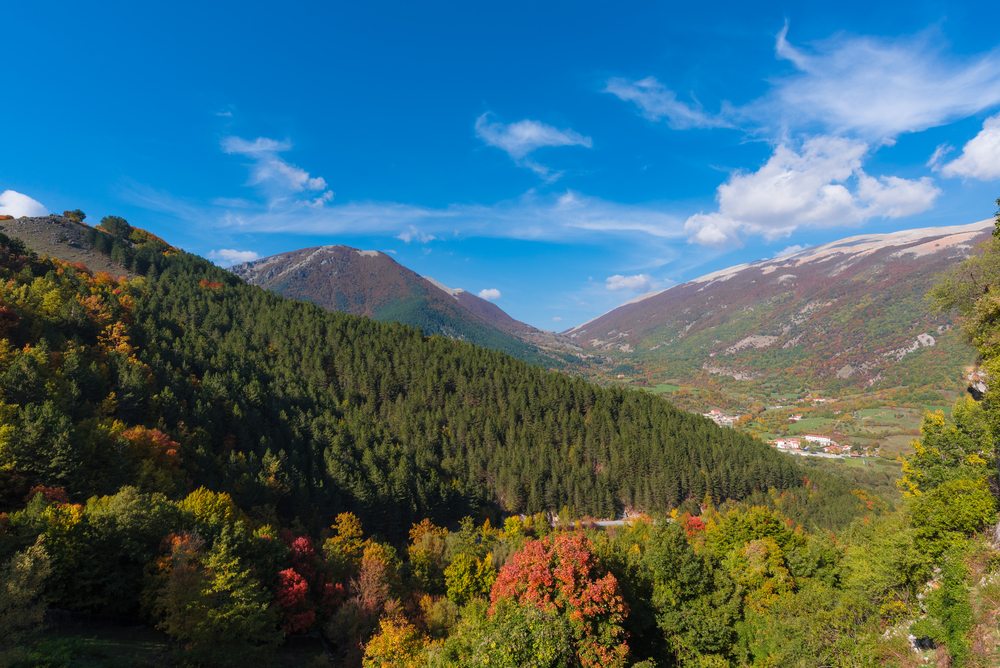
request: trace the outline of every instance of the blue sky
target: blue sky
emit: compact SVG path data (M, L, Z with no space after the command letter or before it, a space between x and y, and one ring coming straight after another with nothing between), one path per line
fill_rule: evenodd
M1000 8L997 3L769 3L726 3L578 2L543 3L343 2L5 3L0 10L4 35L0 51L0 213L26 214L82 207L93 221L113 213L219 263L334 242L392 252L401 263L452 286L485 293L513 316L547 329L566 329L641 294L726 266L857 233L972 222L991 216L1000 188Z

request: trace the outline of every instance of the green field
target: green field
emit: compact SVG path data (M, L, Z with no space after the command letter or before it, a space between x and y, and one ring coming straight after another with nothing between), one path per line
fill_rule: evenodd
M816 432L825 432L830 430L836 421L830 418L818 417L807 417L797 422L789 423L788 434L797 435Z
M681 386L671 383L662 383L645 388L649 391L655 394L666 394L675 392L679 390Z
M891 504L895 504L900 499L901 494L896 484L900 474L900 462L882 457L856 457L837 459L822 459L803 457L802 465L808 469L815 469L834 474L848 481L855 487L875 494Z

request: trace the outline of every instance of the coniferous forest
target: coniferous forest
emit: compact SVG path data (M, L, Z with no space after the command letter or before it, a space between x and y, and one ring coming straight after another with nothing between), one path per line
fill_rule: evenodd
M809 470L750 437L686 413L650 393L599 387L486 350L402 326L337 314L270 294L115 217L88 231L90 244L123 268L119 277L37 255L16 239L0 237L0 661L22 666L85 666L87 648L58 637L56 619L141 624L167 637L169 647L146 665L281 665L294 638L318 639L317 665L412 666L777 666L946 665L990 666L1000 661L1000 555L994 541L1000 412L994 390L958 401L950 416L930 412L901 476L902 503L887 502L831 474ZM939 306L959 312L989 377L999 374L1000 237L942 281L934 296ZM617 518L626 512L644 514L635 521L599 529L588 518ZM103 655L88 659L105 666L124 659Z
M11 294L6 335L12 355L4 383L4 402L15 407L13 431L39 435L11 450L31 452L34 464L14 458L17 485L65 486L73 500L136 483L138 471L120 456L123 429L155 429L176 444L177 486L203 485L232 494L238 504L317 527L334 509L352 510L385 532L403 534L414 520L426 517L452 522L469 513L532 513L567 508L575 514L616 517L626 508L666 510L689 498L743 498L756 491L802 484L794 466L762 444L642 393L601 388L442 337L424 337L418 330L330 313L253 288L202 259L176 251L118 218L93 231L94 243L137 275L121 281L25 256L9 245L3 273ZM87 452L57 452L76 443L88 443Z

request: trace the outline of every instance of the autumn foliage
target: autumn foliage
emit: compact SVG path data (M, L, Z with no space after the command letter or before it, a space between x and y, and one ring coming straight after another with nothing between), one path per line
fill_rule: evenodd
M628 651L623 624L627 614L627 607L619 591L618 582L614 575L604 571L593 553L590 541L582 532L559 534L528 542L519 552L515 553L499 573L490 594L494 609L498 601L508 599L532 605L544 611L558 611L567 615L573 627L577 643L578 658L582 666L624 666Z
M306 536L291 537L287 535L290 566L278 572L275 600L282 614L282 627L286 634L303 633L312 630L318 619L327 617L344 595L344 585L330 581L327 565L321 555L317 553L310 538Z
M307 632L313 625L316 618L316 612L309 598L309 585L305 578L293 568L287 568L279 572L277 585L276 600L283 614L282 629L288 634Z

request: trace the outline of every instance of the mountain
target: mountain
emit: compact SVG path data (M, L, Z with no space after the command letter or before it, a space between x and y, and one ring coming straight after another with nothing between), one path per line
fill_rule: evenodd
M647 393L600 387L465 342L425 335L412 327L334 312L258 288L121 220L112 225L70 227L81 234L75 242L130 272L118 278L28 252L35 247L61 252L43 228L63 229L70 222L57 217L21 220L8 227L31 232L18 241L0 234L0 350L5 362L0 383L0 511L19 505L33 487L58 488L76 502L129 485L174 495L206 486L230 494L239 506L261 515L321 525L342 510L353 510L387 533L399 534L424 515L453 522L464 515L556 511L565 506L581 514L611 517L627 509L666 510L688 500L742 498L768 490L801 488L799 465L745 434L723 429Z
M953 328L949 315L933 313L925 297L939 273L968 256L979 243L989 238L993 220L969 225L908 230L894 233L859 235L763 261L734 266L638 299L564 333L585 348L612 354L634 374L661 383L724 385L732 392L771 402L822 393L842 393L907 385L910 389L956 387L961 368L974 360L974 353Z
M0 233L0 586L5 621L1 665L239 665L251 658L261 665L430 665L604 665L758 665L882 665L913 654L910 637L937 643L936 658L976 654L963 665L995 665L996 610L974 604L997 597L987 572L1000 556L993 547L996 400L964 400L951 418L929 417L923 456L910 459L902 483L916 492L900 510L849 481L776 451L737 429L723 429L646 392L599 386L463 342L318 307L258 288L119 219L91 229L56 218L16 221L23 240ZM74 249L102 254L111 274L34 253L27 246L61 253L68 237ZM979 340L996 340L989 293L977 307ZM326 655L304 662L307 637L320 638ZM589 522L635 512L627 521Z
M22 240L37 253L58 258L66 262L83 264L93 271L101 271L116 275L127 275L132 272L94 247L95 229L85 224L59 216L52 215L45 217L29 217L0 219L0 231L10 237Z
M323 246L292 251L234 266L231 271L246 281L285 296L313 303L326 309L416 326L429 334L439 334L512 354L525 360L550 364L563 361L575 348L568 340L553 333L544 332L512 318L496 305L464 290L450 288L432 279L421 276L379 251L360 250L344 246Z

